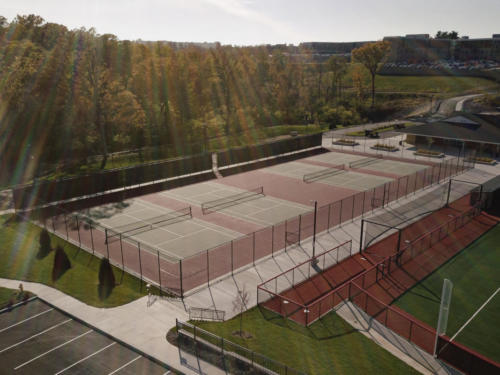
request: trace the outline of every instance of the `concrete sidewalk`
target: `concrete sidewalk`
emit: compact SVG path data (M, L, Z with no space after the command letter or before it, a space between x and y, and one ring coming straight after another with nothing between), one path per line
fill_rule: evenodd
M143 297L125 305L113 308L98 308L90 306L49 286L37 283L0 278L0 286L17 290L21 282L25 290L32 292L47 302L85 322L128 344L158 360L187 375L191 375L203 373L208 374L225 374L225 372L214 366L198 359L194 361L189 359L189 354L179 352L178 348L170 344L166 339L166 334L170 328L174 327L176 318L184 321L188 319L188 315L184 309L182 302L167 301L159 299L148 307L148 297ZM191 364L196 363L198 368Z

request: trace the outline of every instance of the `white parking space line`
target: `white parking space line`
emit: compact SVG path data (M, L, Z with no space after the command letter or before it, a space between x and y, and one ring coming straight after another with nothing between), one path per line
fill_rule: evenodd
M167 375L171 373L171 372L169 369L168 371L163 374L163 375Z
M116 342L112 342L112 343L91 354L84 358L83 358L69 366L56 373L55 375L58 375L64 372L82 362L86 360L112 346L116 344Z
M22 367L44 356L49 353L54 351L88 334L94 330L90 330L86 332L77 336L72 339L61 344L37 356L21 364L14 368L14 370L17 370Z
M125 364L124 365L109 373L108 375L110 375L114 374L119 371L126 367L137 360L143 356L139 355L138 356Z
M64 321L53 326L43 331L31 336L30 337L19 342L1 350L0 349L0 354L23 343L28 341L35 337L39 336L51 330L56 328L73 320L74 319L69 319L65 321Z
M26 322L37 317L54 310L55 309L51 308L49 309L44 311L28 318L16 323L9 326L0 330L0 334L1 333L11 328Z

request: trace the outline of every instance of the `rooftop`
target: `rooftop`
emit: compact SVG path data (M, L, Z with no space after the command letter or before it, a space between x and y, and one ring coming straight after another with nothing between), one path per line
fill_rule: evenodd
M481 143L495 144L500 145L500 116L497 120L496 116L477 114L473 114L462 112L456 112L449 118L410 128L397 130L399 133L438 138Z

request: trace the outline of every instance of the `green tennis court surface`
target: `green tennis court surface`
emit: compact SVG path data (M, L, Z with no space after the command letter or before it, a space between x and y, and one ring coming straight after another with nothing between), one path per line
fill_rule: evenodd
M454 284L447 330L445 335L452 337L456 334L455 341L463 344L500 363L500 326L497 321L500 314L500 292L494 295L495 291L500 287L500 253L499 249L500 237L500 224L491 230L468 247L428 277L400 297L394 304L435 328L438 316L442 285L445 278L450 279Z

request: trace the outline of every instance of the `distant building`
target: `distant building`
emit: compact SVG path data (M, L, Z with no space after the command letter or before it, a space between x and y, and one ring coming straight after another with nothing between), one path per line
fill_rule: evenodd
M410 39L423 39L423 40L431 38L429 34L407 34L405 37L405 38Z
M396 132L403 133L407 135L406 141L419 147L428 148L430 144L447 147L454 147L460 149L476 150L481 154L486 154L493 157L498 157L500 154L500 114L474 114L463 112L456 112L450 117L439 121L398 130Z
M443 60L465 61L476 60L487 60L500 62L500 38L492 38L470 39L467 36L457 40L427 38L426 34L408 35L404 37L386 37L383 39L391 42L391 49L388 62L401 62L412 63L429 62ZM423 37L416 37L420 35Z

